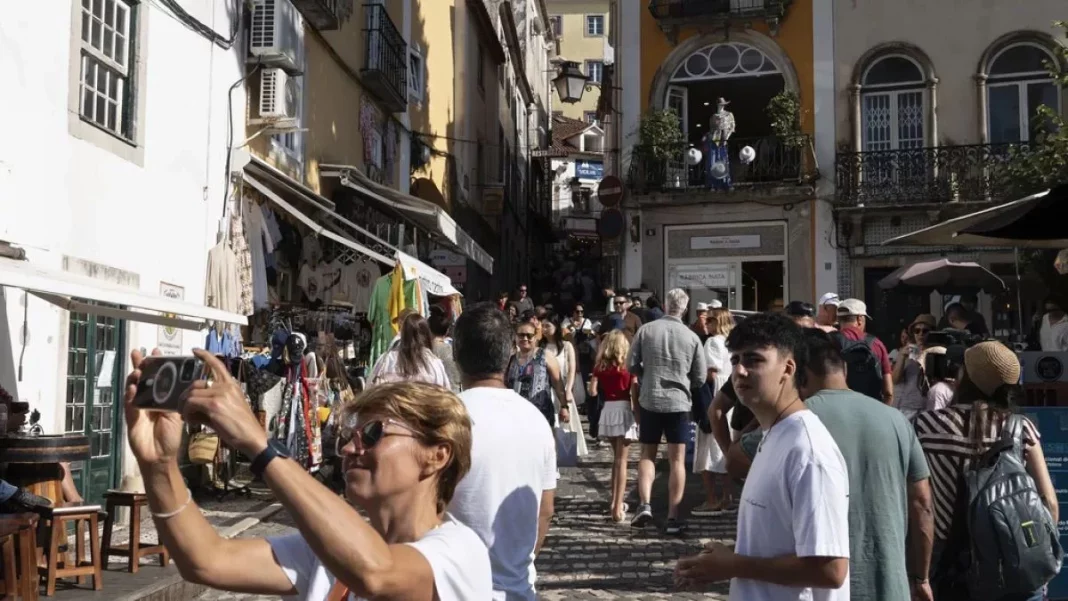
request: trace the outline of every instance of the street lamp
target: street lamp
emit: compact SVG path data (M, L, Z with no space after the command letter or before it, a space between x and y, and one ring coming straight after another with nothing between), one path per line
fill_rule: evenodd
M588 79L582 72L579 67L579 63L571 61L566 61L561 64L559 74L552 81L562 102L572 104L579 102L588 83Z

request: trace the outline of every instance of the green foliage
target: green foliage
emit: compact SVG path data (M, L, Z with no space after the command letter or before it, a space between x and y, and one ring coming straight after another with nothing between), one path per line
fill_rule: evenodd
M660 160L666 160L675 156L685 141L679 117L675 112L669 109L650 111L642 117L639 127L639 147L635 150L645 157Z
M780 138L788 146L801 146L802 140L800 119L801 111L801 104L798 95L791 91L784 90L770 100L765 110L770 122L771 127L776 137Z

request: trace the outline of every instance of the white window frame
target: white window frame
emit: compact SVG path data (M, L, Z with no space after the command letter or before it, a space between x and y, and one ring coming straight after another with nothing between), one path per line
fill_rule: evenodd
M921 115L923 138L920 148L927 146L930 134L928 124L928 114L930 110L929 99L925 83L922 79L924 71L922 66L913 59L907 56L899 54L889 54L880 56L869 63L861 78L862 86L862 91L860 95L860 134L862 150L866 152L871 150L868 146L869 142L866 138L867 124L866 99L879 96L888 96L890 107L890 148L885 150L895 151L901 149L899 135L899 100L902 95L919 92L922 111ZM896 82L885 84L863 85L870 70L880 62L890 58L903 58L913 64L921 75L921 80Z
M142 57L143 49L147 47L147 30L146 5L139 0L114 0L110 3L113 13L102 15L103 22L94 15L94 0L90 0L88 9L83 8L83 1L71 2L71 19L69 61L68 114L68 128L70 135L86 141L138 165L144 165L144 119L145 115L144 86L146 79L145 62ZM84 112L86 92L92 95L92 109L100 102L112 103L114 110L114 127L110 127L106 108L102 123ZM106 87L114 80L114 93L106 89L99 92L87 87L86 74L91 67ZM93 22L98 25L99 45L92 44ZM122 56L115 54L116 36L122 36ZM115 22L116 12L120 7L126 10L121 24ZM99 0L101 11L107 11L109 3ZM90 40L83 40L83 23ZM110 39L110 46L104 41Z
M409 49L408 74L408 91L409 101L419 104L423 102L425 96L427 73L425 59L419 47L415 44L410 44Z
M1028 115L1027 89L1030 84L1051 84L1056 92L1056 106L1052 107L1059 115L1062 98L1062 92L1048 72L1041 71L1029 72L1022 71L1009 74L988 75L987 93L987 127L989 133L993 114L992 110L991 93L994 88L1016 87L1018 96L1018 117L1020 136L1019 142L1030 142L1031 126L1030 119ZM1022 46L1030 46L1041 50L1049 61L1055 61L1054 57L1050 54L1049 49L1034 43L1022 42L1008 45L991 58L986 68L988 73L999 58L1007 51Z
M585 60L585 69L587 77L587 81L592 84L601 85L603 80L604 60ZM593 77L592 68L593 64L598 66L598 73L596 78Z
M588 14L584 16L584 33L585 37L602 37L605 35L606 19L604 14ZM592 28L598 31L591 31L591 26L596 24L600 24Z

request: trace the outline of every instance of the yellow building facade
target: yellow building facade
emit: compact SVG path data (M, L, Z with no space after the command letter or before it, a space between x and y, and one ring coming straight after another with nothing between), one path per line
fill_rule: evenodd
M612 63L614 52L609 42L612 23L612 2L607 0L547 0L546 7L550 16L550 21L558 40L560 60L577 62L581 70L591 81L592 91L584 93L581 101L573 104L554 103L553 110L567 117L589 122L595 118L600 91L598 86L603 78L604 66Z

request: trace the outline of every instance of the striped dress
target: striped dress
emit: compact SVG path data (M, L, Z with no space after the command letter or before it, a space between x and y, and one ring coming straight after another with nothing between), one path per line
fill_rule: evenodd
M980 455L991 447L1000 438L1004 420L995 418L987 421L980 449L976 452L968 435L972 413L972 405L953 405L943 409L918 413L913 423L931 473L930 481L934 504L935 540L947 540L951 529L960 474L971 466L974 455ZM1023 437L1025 446L1037 444L1039 440L1039 433L1031 421L1025 417Z

